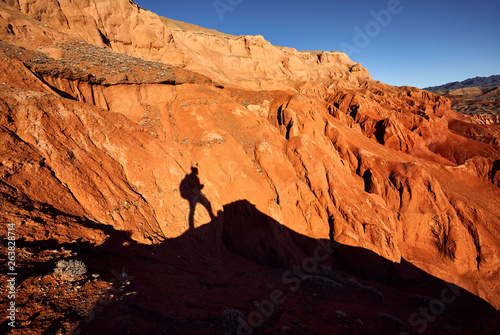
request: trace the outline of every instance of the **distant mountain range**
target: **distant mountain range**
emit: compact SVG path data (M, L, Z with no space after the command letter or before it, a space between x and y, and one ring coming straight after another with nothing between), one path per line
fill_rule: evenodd
M453 110L466 114L493 114L500 115L500 75L494 75L487 77L476 77L460 82L454 82L425 89L439 95L450 98Z
M483 87L500 85L500 75L493 75L488 77L480 77L470 78L460 82L451 82L443 85L431 87L424 88L425 90L432 91L441 91L457 89L463 88L474 87Z

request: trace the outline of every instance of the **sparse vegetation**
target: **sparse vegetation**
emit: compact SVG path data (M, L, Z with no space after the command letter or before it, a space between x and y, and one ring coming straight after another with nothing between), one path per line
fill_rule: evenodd
M345 283L349 285L360 291L363 291L368 293L374 296L380 300L384 300L384 295L378 290L375 287L369 286L364 285L360 283L355 279L353 278L349 278Z
M232 331L236 329L240 321L238 321L244 317L242 316L244 316L242 312L236 309L226 309L221 312L221 317L223 324L223 328L227 331Z
M338 272L334 271L331 265L327 266L325 265L321 265L318 271L318 275L324 277L331 279L341 284L345 283L344 282L344 280Z
M54 272L56 275L60 276L65 279L72 281L77 279L82 276L87 272L87 268L85 264L81 261L75 260L60 260L56 265Z
M336 310L335 313L340 316L345 318L346 317L348 316L346 312L345 314L345 312L340 310Z

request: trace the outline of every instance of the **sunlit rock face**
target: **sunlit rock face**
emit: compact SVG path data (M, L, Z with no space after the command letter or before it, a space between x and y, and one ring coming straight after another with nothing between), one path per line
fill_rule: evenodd
M261 36L233 36L157 16L129 1L0 1L0 212L5 222L16 222L21 266L32 269L18 295L25 334L62 329L112 330L125 315L131 319L137 332L162 333L154 325L183 333L218 334L224 327L223 310L237 309L247 316L255 307L252 301L268 299L274 285L291 296L276 311L283 319L267 319L254 332L300 330L285 320L301 318L301 299L325 294L327 308L314 304L317 314L343 308L365 318L352 333L395 332L387 314L401 320L399 329L416 332L408 320L429 294L440 294L447 281L468 290L438 323L443 333L457 320L463 320L462 330L474 330L481 315L499 307L500 222L499 123L451 111L449 99L410 87L394 87L372 80L367 70L340 52L304 52L272 45ZM68 283L59 284L51 262L64 257L79 257L101 277L82 279L81 292L74 292ZM102 315L110 323L84 321L99 303L99 298L116 287L116 275L124 267L135 271L110 302L125 309L103 307ZM294 280L282 273L316 254L326 256L309 277L299 276L300 291L288 292ZM297 320L310 331L339 331L340 323ZM375 314L361 302L372 299L376 289L387 303ZM35 306L52 299L61 299L44 309ZM218 296L235 298L233 305L221 303ZM324 282L326 293L316 293L316 284ZM315 250L319 241L335 248ZM26 322L37 310L43 317ZM353 296L353 303L347 304L342 294ZM362 288L374 284L371 296ZM40 284L50 295L37 291ZM214 332L202 332L210 324ZM143 316L154 310L152 319Z

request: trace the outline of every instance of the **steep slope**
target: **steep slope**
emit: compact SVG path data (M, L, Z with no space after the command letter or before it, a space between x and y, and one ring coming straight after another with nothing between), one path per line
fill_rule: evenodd
M225 260L237 274L232 283L245 274L244 262L254 272L268 272L276 283L283 269L301 263L311 252L315 239L371 250L375 256L357 259L340 253L330 267L346 273L341 282L355 276L383 283L376 287L393 297L384 313L396 313L398 298L409 302L398 312L403 328L415 332L407 320L420 303L409 303L416 289L404 290L413 281L434 287L424 294L436 295L445 284L407 269L406 261L435 277L459 285L498 308L500 304L499 286L500 240L499 122L487 124L450 110L450 100L411 87L396 88L371 80L367 71L340 53L310 54L274 47L259 37L232 37L165 20L128 1L18 1L0 4L0 56L1 206L2 221L17 223L21 255L32 253L41 270L33 269L21 291L24 303L25 334L82 321L68 304L62 311L53 306L40 319L27 312L31 287L39 280L54 284L56 280L50 273L56 260L65 256L63 249L50 258L45 254L55 247L76 248L96 271L106 271L106 261L141 270L141 259L161 274L175 266L180 271L167 280L171 283L184 280L182 270L197 274L177 290L187 293L193 287L222 289ZM141 309L130 312L134 322L154 323L166 318L179 328L178 333L186 332L191 321L221 313L227 305L175 298L186 314L174 314L178 306L161 307L161 298L147 305L153 291L144 276L135 287ZM493 311L485 304L469 296L456 307L462 311L440 322L440 333L453 332L448 326L477 308L460 330L474 329L480 313ZM266 275L242 280L241 290L248 284L256 290L238 296L237 306L248 314L253 308L252 299L265 296ZM88 305L80 311L88 314L97 303L89 297L110 279L84 281ZM174 253L189 255L192 249L194 259L175 263ZM203 279L212 264L218 271L207 285ZM275 332L290 325L286 319L268 326ZM362 271L364 263L375 260L381 267ZM347 289L361 301L366 297L356 289ZM327 304L333 308L342 299L335 295ZM21 261L25 268L34 267L27 255ZM309 291L292 301L308 300ZM395 273L399 284L387 283ZM117 323L122 314L108 316ZM387 264L395 264L396 270L387 270ZM372 320L372 327L386 327ZM204 185L202 194L195 182ZM41 321L60 317L58 322ZM128 249L137 258L126 256ZM153 310L151 320L144 315ZM102 327L98 322L87 327Z

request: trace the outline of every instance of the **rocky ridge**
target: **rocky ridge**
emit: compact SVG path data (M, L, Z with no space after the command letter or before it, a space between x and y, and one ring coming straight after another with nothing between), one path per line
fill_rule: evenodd
M425 90L432 91L445 91L456 90L464 88L483 87L498 86L500 83L500 75L492 75L488 77L480 77L470 78L463 81L457 82L452 82L442 85L424 88Z
M487 122L451 111L450 100L412 87L392 87L372 80L367 71L341 53L308 53L273 47L261 37L228 36L169 21L126 1L111 2L97 1L0 1L1 71L0 78L2 162L0 168L2 221L17 222L24 254L35 254L42 270L33 269L21 291L27 297L35 281L55 282L46 272L52 261L65 255L62 250L47 258L48 249L62 245L82 251L100 272L104 269L92 250L98 250L116 265L125 262L138 273L142 268L116 248L128 246L133 256L146 259L148 264L176 264L174 253L194 253L190 265L203 278L205 263L224 268L214 256L202 256L210 249L238 270L241 259L223 253L232 250L255 272L268 271L279 282L280 268L299 263L308 253L309 237L365 249L394 264L410 263L436 277L464 288L498 308L500 304L498 285L500 217L499 121ZM215 218L199 206L194 213L195 227L189 227L189 205L179 187L194 165L199 169L204 196L211 202ZM191 320L216 317L180 303L185 314L174 316L158 302L150 304L142 296L133 304L154 311L185 332ZM28 298L23 321L26 332L58 326L70 330L74 306L45 310L47 319L64 319L58 323L38 320L28 313ZM87 307L79 306L82 315L93 308L92 292L105 289L106 281L85 281ZM362 277L362 260L338 256L342 271ZM236 302L241 310L251 310L244 302L263 292L256 289ZM232 221L272 230L260 236L267 229L231 228ZM371 276L387 279L385 266L371 270ZM219 274L200 286L213 288L222 278ZM414 273L404 268L395 271L399 280ZM135 289L150 294L144 277ZM28 256L20 263L33 268ZM246 284L264 279L240 279ZM390 302L387 312L395 313L396 308ZM136 323L142 318L128 312ZM225 307L214 303L219 314ZM263 270L263 265L272 265L274 270ZM269 327L289 327L278 322ZM390 288L376 286L397 296ZM198 236L187 234L196 227ZM400 327L410 329L405 319ZM413 307L400 312L411 314ZM353 289L355 297L365 297Z
M452 103L452 109L465 114L474 114L476 119L480 119L485 123L498 123L498 116L500 113L500 75L494 75L487 77L479 77L471 78L461 82L454 82L425 89L439 95L444 96L450 99Z
M500 112L500 86L491 86L487 87L476 87L460 88L451 90L437 91L433 92L446 97L452 101L452 109L461 113L476 115L476 118L480 118L484 119L484 122L493 123L498 123L498 119Z
M8 0L7 3L60 31L84 40L88 43L150 60L163 62L205 74L222 85L236 85L252 89L286 89L321 90L326 86L343 84L347 82L357 83L370 77L369 72L340 52L300 52L294 49L273 46L261 36L234 36L160 17L153 13L143 9L134 3L126 0L116 2L88 1L82 4L69 1L50 1L42 3L34 0Z

